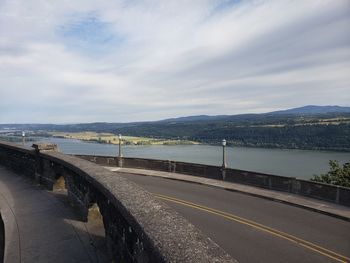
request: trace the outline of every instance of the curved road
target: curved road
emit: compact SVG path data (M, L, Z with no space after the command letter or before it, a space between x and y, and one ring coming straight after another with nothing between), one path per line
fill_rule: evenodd
M196 184L148 176L129 174L120 174L142 186L180 213L240 262L350 262L350 222L349 222L300 208L235 192Z

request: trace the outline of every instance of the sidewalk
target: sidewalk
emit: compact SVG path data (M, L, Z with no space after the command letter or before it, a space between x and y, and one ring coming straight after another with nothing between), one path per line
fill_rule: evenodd
M32 180L24 176L18 175L0 165L0 207L1 213L5 226L5 255L4 262L19 263L30 262L43 263L50 262L54 263L63 262L102 262L102 258L94 245L100 239L99 232L95 231L91 228L95 225L79 221L79 217L69 203L65 193L45 191Z
M146 176L150 176L195 183L227 190L239 192L262 198L285 203L291 205L303 208L335 217L345 220L350 221L350 207L342 206L328 202L301 196L284 192L274 191L247 185L239 184L217 180L198 177L199 176L192 176L183 174L139 169L112 167L104 167L107 169L114 172L125 173L138 174Z

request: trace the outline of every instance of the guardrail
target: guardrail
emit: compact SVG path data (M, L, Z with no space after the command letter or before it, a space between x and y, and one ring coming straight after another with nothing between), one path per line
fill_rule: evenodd
M228 168L222 169L223 167L173 161L137 158L133 158L105 156L83 155L75 155L78 157L101 165L110 166L120 166L128 168L136 168L186 174L213 179L224 180L230 182L244 184L272 190L281 191L305 196L330 202L346 206L350 206L350 189L348 188L321 183L305 180L262 173Z
M58 180L64 179L69 198L78 209L84 221L88 219L89 208L98 206L103 218L107 244L111 256L115 262L236 262L216 244L204 235L185 219L156 199L150 194L134 183L88 161L53 151L48 151L38 146L36 150L9 143L0 142L0 164L5 166L17 172L28 176L52 190Z

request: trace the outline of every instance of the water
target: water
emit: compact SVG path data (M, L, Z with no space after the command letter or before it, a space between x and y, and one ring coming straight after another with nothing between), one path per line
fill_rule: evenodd
M329 160L337 160L341 163L350 162L350 153L325 151L319 151L276 149L253 148L235 147L227 147L227 163L229 167L239 169L299 178L304 179L309 179L315 174L326 173L329 169L328 164ZM154 159L171 160L221 166L222 162L222 146L196 145L180 145L172 146L154 145L152 146L122 146L123 156L128 157L136 157ZM118 153L118 145L113 145L83 142L78 140L57 138L43 138L39 141L46 142L56 143L61 151L68 154L78 154L107 155L116 156ZM33 142L28 142L29 146Z

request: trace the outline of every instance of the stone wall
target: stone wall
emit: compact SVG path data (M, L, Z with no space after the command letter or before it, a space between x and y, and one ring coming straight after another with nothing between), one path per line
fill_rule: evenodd
M53 151L46 151L34 150L10 143L0 142L0 164L20 173L28 176L52 190L56 182L63 176L69 197L76 208L80 212L82 220L88 220L89 209L98 206L103 219L107 244L110 254L115 262L236 262L216 244L204 235L191 224L173 210L157 200L149 193L134 183L103 168L85 160ZM90 157L97 163L105 162L110 165L117 165L115 158L108 158Z
M128 168L132 168L149 169L153 170L180 173L214 179L223 180L230 182L243 184L274 190L292 193L322 200L346 206L350 206L350 189L348 188L336 186L288 177L274 175L228 168L223 170L222 167L165 160L159 160L136 158L122 158L122 166ZM110 166L118 166L118 158L109 156L75 155L78 157L101 165Z
M4 252L5 240L5 236L4 223L0 212L0 262L3 262L4 260Z

